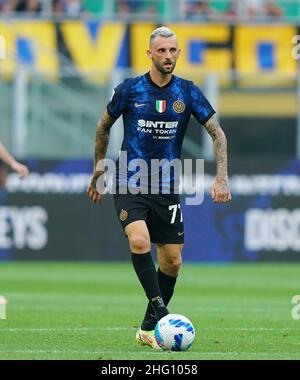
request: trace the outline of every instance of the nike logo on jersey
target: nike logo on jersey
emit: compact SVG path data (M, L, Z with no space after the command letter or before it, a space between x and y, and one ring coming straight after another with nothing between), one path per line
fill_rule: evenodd
M178 232L178 236L182 236L184 233L185 232Z
M142 104L136 103L133 105L136 107L141 107L147 105L144 103L140 103Z

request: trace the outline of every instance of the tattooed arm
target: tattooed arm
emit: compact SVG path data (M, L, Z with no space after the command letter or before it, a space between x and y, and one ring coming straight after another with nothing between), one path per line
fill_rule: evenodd
M89 196L91 200L94 204L98 203L100 204L102 200L102 195L97 190L96 186L97 180L104 172L104 167L102 171L101 162L104 158L107 150L109 139L109 135L110 129L116 119L111 117L106 110L105 110L101 118L97 124L95 142L94 167L93 176L90 184L87 191Z
M205 124L204 126L211 137L213 141L215 155L216 161L216 178L212 186L211 191L213 201L218 203L230 201L231 199L231 195L228 184L227 161L227 141L224 133L217 120L215 116L212 116Z

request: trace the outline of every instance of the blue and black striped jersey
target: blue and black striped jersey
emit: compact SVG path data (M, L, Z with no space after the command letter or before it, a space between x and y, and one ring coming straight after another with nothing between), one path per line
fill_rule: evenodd
M143 159L150 167L151 159L165 159L169 161L180 158L183 141L187 126L192 114L201 124L205 124L215 112L211 105L199 88L189 81L173 75L171 81L163 87L159 87L152 81L149 72L148 74L125 80L114 89L113 95L107 107L108 114L117 120L122 114L124 127L124 139L122 145L121 150L127 152L127 156L128 162L135 159ZM127 175L132 176L131 171Z

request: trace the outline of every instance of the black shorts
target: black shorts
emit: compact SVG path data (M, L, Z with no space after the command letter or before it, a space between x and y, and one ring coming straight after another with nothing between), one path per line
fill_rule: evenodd
M131 194L118 194L114 196L114 201L119 221L121 222L123 229L132 222L140 220L144 220L147 225L152 243L173 244L182 244L184 241L184 234L183 219L180 204L180 200L178 195L163 195L157 194L153 195L143 194L139 194L135 195Z

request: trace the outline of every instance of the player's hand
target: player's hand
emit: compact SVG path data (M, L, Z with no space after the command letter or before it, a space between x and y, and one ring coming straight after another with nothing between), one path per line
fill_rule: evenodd
M227 178L221 177L216 177L216 178L211 188L211 195L214 202L219 203L229 202L231 199L231 193L229 189L228 182Z
M94 173L90 184L87 190L88 195L91 200L93 204L101 204L103 196L101 193L99 193L96 186L99 176L103 174L103 172L97 172L95 173Z
M24 165L16 161L12 163L11 168L11 169L15 171L19 174L21 178L25 177L29 174L29 170L28 170L27 166Z

